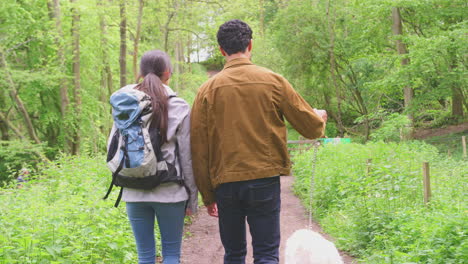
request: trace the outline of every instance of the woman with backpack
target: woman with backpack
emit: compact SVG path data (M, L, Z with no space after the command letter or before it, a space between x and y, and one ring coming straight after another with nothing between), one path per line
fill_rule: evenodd
M152 115L151 125L159 130L153 130L149 129L151 137L158 137L163 158L169 164L173 164L178 174L182 176L184 184L170 182L161 184L150 190L123 188L122 200L126 202L127 213L136 241L139 263L155 263L156 255L156 249L154 231L154 223L156 217L161 235L162 255L164 264L180 264L181 243L183 234L184 216L193 214L197 209L197 191L193 176L190 145L190 106L182 99L175 96L175 92L168 86L172 71L169 55L159 50L150 50L143 55L140 62L140 78L144 79L133 88L143 92L151 97ZM152 131L159 131L158 135L151 135Z

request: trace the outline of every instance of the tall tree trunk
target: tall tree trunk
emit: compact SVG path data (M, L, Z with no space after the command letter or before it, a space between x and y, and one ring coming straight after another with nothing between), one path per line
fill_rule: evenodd
M186 61L188 65L188 69L186 69L187 71L191 73L192 71L192 61L191 56L193 52L192 43L192 37L189 33L189 35L187 35L187 39L186 46L187 47L186 54Z
M3 141L8 141L10 138L8 131L8 126L2 121L0 121L0 125L1 139Z
M8 126L4 121L0 121L0 128L1 136L1 140L5 141L9 140Z
M80 68L80 15L77 7L76 6L77 0L70 0L72 7L71 11L72 15L72 30L71 28L73 43L73 67L72 65L74 76L73 82L74 86L73 93L74 97L75 119L73 130L72 146L71 151L73 155L79 154L79 150L81 141L80 125L81 117L81 91Z
M7 122L0 119L0 124L1 140L9 140L8 125L5 123ZM0 90L0 114L1 114L3 109L2 108L6 106L6 96L3 90Z
M4 135L8 135L8 129L11 129L20 139L24 139L24 136L18 128L9 120L7 116L5 116L1 111L0 113L0 123L2 127L2 140L9 140L9 136L5 137L4 136ZM3 131L3 126L5 126L7 130L6 132L7 134Z
M455 117L463 117L464 115L464 103L465 99L463 94L460 88L454 84L453 83L451 88L452 92L452 116Z
M0 122L0 133L2 133L2 135L1 140L7 141L5 140L10 140L10 134L8 132L8 126L6 122L1 119Z
M181 34L177 34L177 40L175 44L175 62L174 73L178 76L180 76L183 72L183 68L184 56L183 47L181 39ZM179 92L180 92L180 90L181 86L179 82L180 78L173 78L172 81L173 81L174 89Z
M265 28L265 13L264 0L259 0L260 22L260 33L262 37L264 36Z
M12 132L16 134L15 135L21 139L24 139L24 136L18 128L9 120L8 119L7 115L6 117L1 111L0 114L0 121L8 130L8 128L14 131ZM2 135L2 140L9 140L9 138L5 139L4 139ZM3 130L2 128L2 132L3 134Z
M164 33L164 50L167 54L168 52L168 47L169 35L170 29L169 31L169 26L173 17L174 17L175 13L174 11L168 14L168 18L162 30Z
M133 62L133 66L134 80L136 81L139 75L138 70L137 64L138 54L139 43L141 31L141 25L143 13L144 0L139 0L139 5L137 21L136 35L135 38L134 43Z
M113 91L113 87L112 72L110 67L108 51L108 42L107 23L104 15L100 15L100 21L101 41L102 59L103 63L101 71L101 89L100 93L99 98L102 104L108 106L108 100ZM103 134L107 134L110 127L111 123L110 119L105 119L109 121L105 125L101 126L101 131ZM101 13L105 11L105 7L102 0L98 0L97 5ZM105 112L104 110L103 115L107 114L112 111L109 107L105 107Z
M0 123L3 123L17 135L18 137L19 138L23 140L25 138L19 129L7 119L9 118L4 115L4 114L0 112ZM43 162L48 162L50 161L44 154L39 151L33 150L33 154L34 153L39 157L40 157ZM41 143L39 142L35 142L39 144Z
M336 74L337 70L334 46L335 48L335 34L334 30L335 18L335 9L333 9L333 15L330 14L330 0L329 0L327 7L327 19L328 27L330 42L329 55L329 59L331 79L334 87L335 87L335 91L337 100L337 110L335 115L339 132L341 137L344 137L345 129L342 120L342 114L341 103L342 98L341 93L340 86L338 83ZM330 17L333 16L333 18Z
M40 144L41 142L38 137L36 133L31 119L26 107L21 99L18 94L18 91L11 75L8 69L8 65L5 58L4 54L0 50L0 66L3 66L5 69L6 76L5 76L9 86L10 90L10 96L16 104L24 119L27 130L30 137L34 142ZM4 122L8 122L8 119L5 119Z
M464 116L464 95L461 89L458 85L458 82L452 82L451 86L452 96L452 116L456 118L459 118ZM452 47L449 48L449 53L451 62L450 65L450 72L454 72L458 66L455 48L454 45L456 44L452 44Z
M49 2L49 7L52 7L52 12L49 13L55 21L55 25L57 33L55 40L57 47L57 55L59 62L59 67L63 73L67 73L66 67L65 48L63 43L64 37L62 29L62 22L61 15L60 0L52 0L52 3ZM62 118L65 118L67 110L69 104L68 91L68 81L66 75L60 79L60 96L61 100L60 107Z
M183 72L182 65L184 59L183 50L182 38L182 34L180 31L176 31L175 35L176 37L174 54L175 52L175 64L174 71L177 77L179 77L182 73ZM176 91L180 91L180 86L181 86L179 82L181 78L172 78L172 82L173 86ZM180 5L179 0L174 0L173 2L174 12L178 14L181 9ZM178 16L174 19L176 19L175 24L179 25L183 24L183 20L186 16Z
M396 7L392 7L392 18L393 22L392 29L394 36L400 36L403 34L402 17L401 19L400 9ZM414 90L409 86L404 86L404 104L407 111L411 106L414 95ZM407 48L405 44L401 40L397 39L396 42L396 47L399 55L403 55L408 54ZM411 133L410 137L412 138L413 131L414 127L414 119L412 113L408 113L408 117L411 121ZM410 61L408 58L404 58L400 61L402 66L408 65Z
M127 28L126 7L126 0L120 0L120 16L121 20L120 25L120 55L119 59L120 69L120 87L124 87L127 83L126 72L126 59L127 47L126 42L127 38L126 34Z

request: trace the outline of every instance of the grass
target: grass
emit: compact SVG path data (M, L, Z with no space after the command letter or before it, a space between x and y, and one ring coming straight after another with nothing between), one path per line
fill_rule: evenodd
M318 151L313 197L313 214L327 232L336 238L339 247L352 253L365 263L468 263L468 244L466 238L468 223L466 197L468 169L468 163L460 159L450 158L439 154L437 148L422 142L392 143L377 142L365 145L357 144L326 145ZM312 151L303 154L295 155L294 173L296 177L295 191L308 207L311 173ZM430 162L432 195L431 204L425 205L423 201L422 180L422 164L425 160ZM366 159L373 159L368 171L366 163Z
M118 196L115 189L109 200L101 200L109 183L109 173L101 157L94 158L80 157L63 157L55 163L43 167L41 175L36 175L36 179L25 184L23 188L17 190L16 185L0 190L0 202L3 206L0 212L0 263L122 263L136 263L137 259L134 238L126 216L124 203L117 209L113 208L113 200Z
M462 142L462 136L465 136L468 142L468 132L464 132L447 134L445 135L428 138L423 140L425 142L429 144L433 145L439 150L441 154L446 154L451 156L456 159L461 159L463 155Z

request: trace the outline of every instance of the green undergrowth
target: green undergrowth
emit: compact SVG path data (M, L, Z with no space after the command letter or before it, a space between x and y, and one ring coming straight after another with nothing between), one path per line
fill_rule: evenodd
M313 188L313 215L327 232L335 238L338 246L356 256L363 263L422 263L459 264L468 263L468 243L466 238L468 227L467 205L466 200L468 168L468 162L439 154L436 147L420 142L392 143L377 142L364 145L353 144L326 145L318 150ZM305 153L294 156L295 192L309 209L313 149ZM424 204L422 166L422 162L429 162L432 194L429 204ZM367 159L372 159L371 164L367 165Z
M464 132L447 134L439 136L432 137L422 140L427 143L435 146L439 150L441 154L446 154L444 155L450 156L456 159L460 159L463 158L462 136L468 137L468 131L462 131Z
M126 216L124 202L117 209L112 207L118 191L116 187L108 200L102 200L110 181L109 172L105 166L103 157L92 158L84 157L63 157L55 162L39 168L40 174L19 188L14 184L0 190L0 203L2 207L0 211L0 263L131 263L136 263L137 259L134 238Z

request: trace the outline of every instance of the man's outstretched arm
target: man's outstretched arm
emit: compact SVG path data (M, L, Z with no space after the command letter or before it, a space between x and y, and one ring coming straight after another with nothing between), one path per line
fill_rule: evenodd
M297 93L286 79L283 80L282 90L281 109L286 118L297 131L306 138L312 139L324 137L327 115L325 110L320 110L314 109Z

